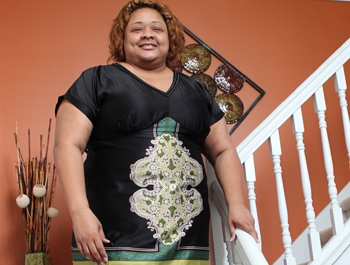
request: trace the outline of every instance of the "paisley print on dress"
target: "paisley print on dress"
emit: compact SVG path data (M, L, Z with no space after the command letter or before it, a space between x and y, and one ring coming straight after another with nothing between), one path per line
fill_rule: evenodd
M130 197L131 211L148 220L148 227L151 231L155 231L154 238L156 238L165 245L171 245L185 235L184 230L188 229L192 226L193 218L199 214L203 209L203 203L201 195L195 188L203 179L203 173L202 166L195 159L191 158L188 150L182 146L182 142L169 134L165 133L150 142L155 145L146 150L146 157L131 165L130 179L137 185L142 188L137 191ZM154 189L147 189L148 185Z

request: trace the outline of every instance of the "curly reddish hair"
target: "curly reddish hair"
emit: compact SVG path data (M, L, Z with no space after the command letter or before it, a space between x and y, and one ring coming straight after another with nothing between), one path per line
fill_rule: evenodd
M183 50L184 44L183 27L181 23L173 14L168 6L164 3L160 1L156 0L131 0L125 4L119 12L117 16L114 20L109 34L109 50L110 54L108 61L112 60L114 61L125 62L124 43L125 29L130 17L131 13L138 9L143 8L151 8L157 10L161 15L166 23L168 32L169 44L169 51L166 60L166 65L171 68L175 65L182 50Z

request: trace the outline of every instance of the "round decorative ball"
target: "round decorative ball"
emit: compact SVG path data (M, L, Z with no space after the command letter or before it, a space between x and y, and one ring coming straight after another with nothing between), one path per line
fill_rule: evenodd
M25 194L21 194L16 198L16 202L18 206L18 207L22 208L22 209L27 207L30 203L30 201L29 197Z
M41 184L38 184L34 186L33 190L33 194L37 197L41 197L45 196L46 192L46 188L45 186Z
M51 218L54 218L58 216L59 212L58 210L52 207L51 207L47 209L47 216Z

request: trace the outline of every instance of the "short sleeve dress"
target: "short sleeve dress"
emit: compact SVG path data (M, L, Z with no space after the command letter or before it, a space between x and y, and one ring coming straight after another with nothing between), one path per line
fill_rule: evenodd
M84 71L81 75L63 96L59 97L56 107L56 113L62 100L66 99L82 112L93 124L93 129L86 148L87 156L84 165L86 192L90 207L102 224L105 235L110 241L105 247L110 265L125 264L199 265L208 264L209 254L209 213L207 179L201 155L202 146L211 126L223 117L223 113L207 90L196 81L185 75L174 71L173 81L168 91L164 92L148 84L119 64L114 64L94 67ZM73 235L72 242L73 264L94 264L80 254Z

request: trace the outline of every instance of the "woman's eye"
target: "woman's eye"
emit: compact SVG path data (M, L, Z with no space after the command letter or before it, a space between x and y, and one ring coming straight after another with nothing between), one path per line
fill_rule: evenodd
M132 29L132 31L140 31L142 29L140 28L136 28Z

